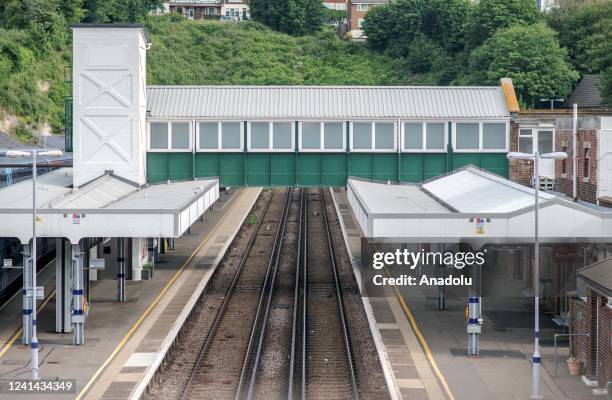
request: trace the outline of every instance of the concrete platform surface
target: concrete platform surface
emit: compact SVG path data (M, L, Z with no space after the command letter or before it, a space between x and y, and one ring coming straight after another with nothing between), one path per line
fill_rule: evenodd
M196 287L212 273L213 262L225 245L230 242L258 196L260 189L241 189L224 202L215 203L215 210L204 213L204 221L195 222L190 233L176 240L175 250L160 256L153 278L145 281L128 281L126 287L127 303L115 302L116 282L112 280L92 282L91 309L85 325L85 344L81 346L72 346L72 334L58 334L54 332L55 323L53 295L46 299L39 315L40 369L40 378L57 378L76 379L77 394L49 396L54 399L126 399L146 372L165 337ZM21 296L17 296L0 311L0 379L15 378L28 378L30 373L29 356L29 347L22 346L19 331L21 323ZM48 268L39 275L47 293L54 293L54 268ZM40 399L48 396L34 395L18 395L19 399ZM15 399L14 395L0 393L0 399Z

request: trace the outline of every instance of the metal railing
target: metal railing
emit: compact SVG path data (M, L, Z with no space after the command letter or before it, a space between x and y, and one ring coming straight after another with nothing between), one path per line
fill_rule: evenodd
M590 337L590 334L575 333L571 334L567 333L558 333L554 335L553 339L554 343L554 376L557 377L557 338L560 337L569 337L567 338L576 337Z

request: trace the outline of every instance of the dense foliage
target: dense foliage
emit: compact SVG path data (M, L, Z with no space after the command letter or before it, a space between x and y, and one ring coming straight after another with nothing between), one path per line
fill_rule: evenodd
M397 0L386 5L377 7L366 15L364 29L370 47L396 58L405 59L410 73L420 75L419 81L431 84L496 84L501 77L512 77L524 104L534 105L533 100L545 96L567 97L579 76L569 62L567 51L560 46L555 32L543 23L544 19L532 0L480 0L476 2L468 0Z
M602 97L607 105L612 106L612 0L601 0L588 3L572 1L565 6L554 9L546 16L547 22L558 34L561 45L567 48L572 62L581 73L602 74Z
M0 121L10 115L18 116L20 123L11 130L25 139L48 123L53 132L59 132L63 125L64 97L70 95L70 85L64 81L65 69L71 63L69 23L85 21L98 22L145 21L153 44L148 57L148 79L151 84L347 84L377 85L411 83L405 78L405 62L375 52L360 44L343 41L330 29L321 29L314 35L298 37L276 32L256 22L222 23L214 21L190 21L180 16L147 17L148 11L157 2L137 0L133 2L144 5L138 13L130 12L121 14L121 7L110 6L120 0L9 0L0 3Z
M250 12L253 19L277 31L295 35L301 35L312 34L316 32L321 28L325 15L325 8L321 0L250 0Z
M463 79L468 83L496 85L500 77L512 77L518 97L532 107L541 98L548 98L556 96L566 96L571 93L572 85L579 77L577 72L567 63L562 61L568 56L566 50L560 47L552 30L542 23L531 25L517 25L498 30L470 55L468 73Z
M149 18L147 25L153 44L148 53L149 84L264 84L319 85L330 84L381 85L406 83L402 77L403 65L401 61L371 51L361 44L343 41L331 30L323 30L313 36L295 37L276 32L258 23L246 22L223 24L212 22L189 21L175 17Z
M48 124L53 132L59 132L63 123L63 99L70 94L70 85L64 81L65 69L71 62L69 25L75 23L144 22L151 33L153 46L149 53L148 73L151 84L355 84L369 85L408 84L495 84L501 76L511 76L524 103L530 104L539 97L566 96L580 73L602 73L602 96L612 106L612 2L608 0L559 0L560 6L543 17L536 11L533 0L398 0L368 12L365 23L368 46L339 39L330 28L323 28L323 21L337 20L343 16L325 10L319 0L251 0L252 15L258 22L228 23L189 21L179 16L151 17L149 12L161 6L161 0L1 0L0 5L0 130L5 117L16 116L21 122L12 130L24 138Z

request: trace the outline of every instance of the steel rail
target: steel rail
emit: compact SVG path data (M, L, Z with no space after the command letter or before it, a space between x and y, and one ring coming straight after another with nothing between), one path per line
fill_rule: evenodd
M245 385L248 380L248 389L246 393L246 399L252 399L260 360L273 297L280 256L284 241L284 236L290 208L292 195L292 189L288 189L281 217L281 221L277 230L272 251L268 265L267 270L251 332L235 397L238 400L244 397ZM254 350L254 360L252 356Z
M355 369L350 340L350 336L343 303L342 290L339 279L336 263L336 258L328 218L327 210L323 190L324 189L320 188L320 193L324 219L332 269L334 278L336 293L339 309L339 315L342 328L346 354L351 377L351 381L354 397L354 399L359 400L359 395Z
M306 399L306 363L307 315L307 299L308 277L308 256L307 258L308 250L308 196L306 193L306 200L304 206L304 218L303 222L304 226L303 245L302 251L303 253L303 262L302 266L303 271L302 284L302 309L301 340L301 384L300 399Z
M300 293L300 265L303 260L302 253L304 230L305 225L304 221L305 215L305 191L302 187L300 191L300 204L297 249L294 295L293 310L291 348L290 359L289 378L287 390L287 400L293 400L295 389L295 368L297 352L298 320Z
M208 334L199 351L197 359L191 371L187 382L181 394L181 400L185 400L189 397L189 393L196 375L200 369L202 363L209 348L212 343L231 297L248 258L256 238L262 225L274 195L273 191L263 209L260 220L258 222L250 237L243 255L237 268L232 278L232 280L224 295L223 301L218 311Z

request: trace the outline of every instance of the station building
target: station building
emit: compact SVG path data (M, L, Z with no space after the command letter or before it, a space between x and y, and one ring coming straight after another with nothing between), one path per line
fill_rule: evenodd
M75 344L84 342L83 290L84 268L94 259L107 258L107 267L118 280L139 279L143 262L150 259L161 239L180 237L218 199L220 188L242 186L346 186L350 204L364 234L372 238L400 238L407 243L467 243L475 247L488 244L528 246L531 229L533 191L507 180L513 172L505 155L520 140L512 135L519 109L511 80L503 79L494 87L398 87L182 86L146 86L146 53L150 44L142 25L77 25L73 27L73 93L67 134L73 153L73 167L59 169L42 177L37 191L40 219L37 226L40 237L55 238L64 255L58 259L57 275L66 289L57 295L57 331L75 331ZM611 236L610 214L543 193L543 217L565 222L561 228L549 226L543 234L546 243L606 243ZM31 208L24 200L32 194L26 181L0 190L0 237L17 237L24 247L26 269L31 232ZM525 279L519 291L530 288L528 248L517 262ZM24 341L28 341L28 300L24 296ZM110 253L105 256L104 245L110 243ZM568 307L557 308L560 316Z

